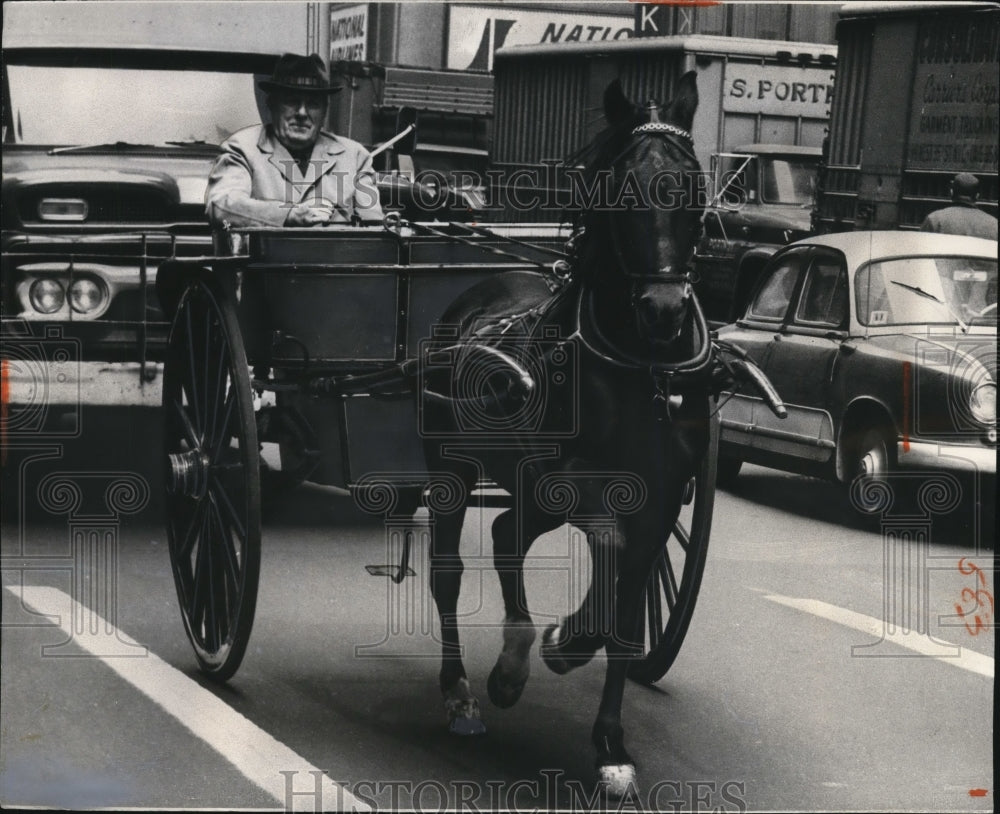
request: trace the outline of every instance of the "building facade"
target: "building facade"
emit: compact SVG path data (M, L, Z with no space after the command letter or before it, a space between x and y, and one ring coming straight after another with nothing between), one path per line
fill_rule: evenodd
M621 39L629 37L704 34L767 39L791 40L831 44L835 42L835 23L840 3L724 3L712 6L688 7L654 4L614 2L488 2L384 2L311 4L319 7L317 48L326 58L360 60L418 68L488 71L492 68L492 52L503 46Z

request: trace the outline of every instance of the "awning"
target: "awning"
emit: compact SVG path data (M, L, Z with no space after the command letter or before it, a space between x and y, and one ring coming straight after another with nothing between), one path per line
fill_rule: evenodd
M494 102L493 77L487 74L453 71L436 71L408 68L385 67L385 77L379 107L388 110L411 107L419 111L461 114L486 117L492 116Z

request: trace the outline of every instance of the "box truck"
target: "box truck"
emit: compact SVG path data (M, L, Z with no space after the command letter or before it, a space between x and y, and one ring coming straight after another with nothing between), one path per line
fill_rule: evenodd
M745 292L751 288L765 258L779 246L808 233L816 172L832 103L836 47L824 44L704 35L655 37L618 41L500 48L495 57L495 110L491 158L496 178L516 178L519 186L529 179L543 194L534 197L545 205L529 209L519 205L527 196L509 189L494 190L490 202L498 220L562 220L571 208L563 162L604 128L602 94L611 80L620 79L625 93L634 101L667 100L678 77L692 69L698 73L699 104L692 129L694 149L705 174L704 234L696 253L697 293L711 322L727 321Z
M980 207L997 216L998 146L1000 135L1000 8L995 3L849 3L842 8L837 30L839 56L829 138L821 173L815 228L825 232L855 229L918 228L928 213L949 204L949 182L959 171L973 174L980 180Z

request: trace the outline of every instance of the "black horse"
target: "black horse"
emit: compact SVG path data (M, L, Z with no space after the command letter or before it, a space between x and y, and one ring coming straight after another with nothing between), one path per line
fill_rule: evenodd
M697 177L700 171L689 134L698 99L693 71L680 79L673 99L666 105L633 106L614 82L604 94L609 127L593 146L581 188L590 194L571 263L572 279L553 296L544 273L503 273L469 290L451 305L440 322L453 326L459 352L443 399L440 382L425 385L423 422L428 470L456 473L470 491L479 480L493 480L513 495L515 504L493 522L494 560L505 606L503 648L487 685L491 701L502 708L515 704L528 678L530 649L537 635L527 605L521 565L534 539L566 522L568 500L576 505L576 516L612 517L611 526L573 521L587 532L593 560L591 588L580 609L544 633L541 656L559 674L587 661L603 646L607 652L607 675L593 733L600 786L618 796L634 781L634 763L624 747L621 708L629 663L642 651L640 605L652 564L672 530L686 489L709 444L709 401L705 387L688 394L671 388L677 371L704 364L709 344L707 329L693 296L689 267L700 224ZM456 615L462 572L459 545L465 506L433 513L430 565L431 588L440 616L443 650L440 682L452 731L469 734L485 731L461 658Z

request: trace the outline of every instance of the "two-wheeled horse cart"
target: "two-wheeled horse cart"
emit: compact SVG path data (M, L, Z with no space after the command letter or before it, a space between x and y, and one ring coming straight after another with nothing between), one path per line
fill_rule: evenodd
M221 234L214 257L167 260L159 269L156 288L172 323L164 366L163 391L169 553L184 625L203 673L221 682L234 675L245 653L254 617L262 546L261 492L277 480L304 480L356 489L369 472L425 470L420 444L413 373L445 307L471 285L503 271L548 269L558 285L559 266L552 263L570 234L550 226L490 227L387 223L384 228L267 229ZM678 653L691 618L705 563L713 508L718 436L717 421L712 421L711 446L685 496L686 508L650 574L644 601L645 655L633 665L631 677L647 683L663 677ZM281 443L281 475L261 467L261 445L270 440ZM415 510L424 486L418 476L411 485ZM405 561L392 573L399 580L408 572ZM485 505L482 497L471 497L470 504Z

